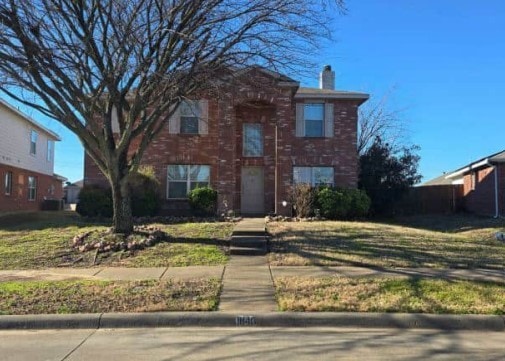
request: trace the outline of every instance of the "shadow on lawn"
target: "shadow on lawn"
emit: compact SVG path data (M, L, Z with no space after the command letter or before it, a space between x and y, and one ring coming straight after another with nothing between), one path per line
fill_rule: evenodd
M377 268L400 267L475 268L503 269L505 265L505 251L502 246L495 241L475 242L443 239L439 240L427 240L421 236L417 237L399 236L392 234L380 234L376 230L364 229L355 231L350 234L346 230L329 232L325 229L305 230L301 231L290 229L275 234L271 244L271 252L279 254L295 254L311 265L340 266L365 266Z
M111 223L104 220L88 220L79 216L76 212L64 211L59 212L49 211L43 211L39 212L27 212L4 215L0 217L0 230L11 231L31 231L42 230L52 228L64 228L74 226L79 228L93 226L109 226Z
M443 215L422 215L398 217L381 221L377 221L376 223L386 223L425 230L449 233L457 233L488 228L504 228L505 226L503 219L497 219L489 217L471 215L469 214L459 213L461 214Z

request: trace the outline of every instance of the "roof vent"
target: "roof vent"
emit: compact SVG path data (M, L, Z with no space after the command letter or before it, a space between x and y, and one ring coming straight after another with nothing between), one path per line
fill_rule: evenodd
M335 88L335 72L333 71L332 70L330 65L325 65L322 70L319 77L319 85L320 89L325 89L334 90Z

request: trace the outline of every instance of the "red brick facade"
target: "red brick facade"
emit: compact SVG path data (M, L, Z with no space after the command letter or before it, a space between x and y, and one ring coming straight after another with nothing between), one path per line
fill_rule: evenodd
M495 166L487 166L464 175L464 199L465 209L469 212L477 214L495 216L496 212L495 183L495 172L497 172L498 208L499 215L505 215L505 164L498 164Z
M62 181L52 176L44 174L38 173L23 169L0 164L0 212L25 211L36 211L41 209L42 204L45 199L56 199L61 200L63 197L63 188ZM28 177L35 177L36 181L36 192L34 200L29 200ZM5 185L5 176L9 171L12 175L12 186L9 194L6 194Z
M170 134L168 124L158 135L145 152L141 163L154 166L163 191L164 198L167 185L167 166L173 164L192 164L210 165L210 185L218 191L219 198L218 203L219 210L232 209L239 212L241 208L241 169L245 166L263 166L264 182L264 214L274 213L276 200L278 214L291 214L291 208L282 206L282 201L289 201L289 193L293 180L293 166L317 166L334 167L334 185L346 187L356 187L357 183L358 160L356 148L357 130L357 108L365 100L348 98L336 99L325 98L320 101L333 103L334 121L332 137L311 138L297 137L295 129L296 123L296 103L305 101L299 98L295 99L298 85L280 83L278 79L253 69L247 76L261 86L241 83L219 93L218 97L208 97L208 134L191 135L179 134ZM263 134L263 157L243 157L243 127L244 123L262 124ZM90 158L86 156L85 162L84 179L85 185L96 183L107 185L106 181ZM180 201L167 200L164 208L173 210L183 206Z

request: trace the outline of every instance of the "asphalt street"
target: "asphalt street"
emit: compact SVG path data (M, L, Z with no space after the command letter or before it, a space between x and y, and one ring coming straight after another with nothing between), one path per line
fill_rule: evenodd
M154 328L82 330L29 330L0 331L0 361L75 360L112 361L143 360L312 360L490 360L505 360L505 334L501 332L458 331L383 329L318 328L277 328L238 327L234 328Z

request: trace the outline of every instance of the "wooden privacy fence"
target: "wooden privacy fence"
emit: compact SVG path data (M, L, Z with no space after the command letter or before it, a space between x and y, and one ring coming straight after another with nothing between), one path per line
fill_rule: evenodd
M399 203L395 207L396 213L411 214L433 214L452 213L463 210L463 185L435 185L433 186L426 186L412 187Z

